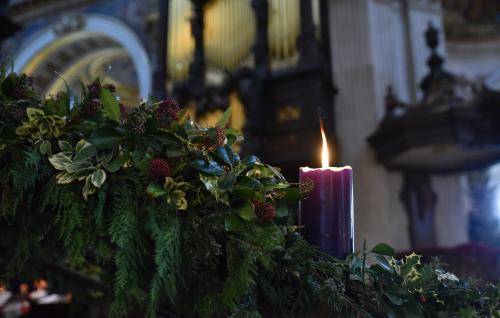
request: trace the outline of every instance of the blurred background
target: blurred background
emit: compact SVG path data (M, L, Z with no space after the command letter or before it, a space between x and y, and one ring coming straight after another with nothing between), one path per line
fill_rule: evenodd
M355 248L360 248L365 238L369 247L379 242L389 243L402 253L413 249L427 257L440 256L455 272L497 281L500 276L500 166L500 62L500 2L495 0L109 0L0 0L0 55L11 60L14 71L34 75L36 90L48 96L65 89L65 82L75 91L98 76L114 84L123 103L131 108L144 98L173 96L183 105L190 108L194 118L204 124L213 123L227 106L234 108L230 125L243 131L246 139L239 150L243 153L253 153L281 168L290 180L297 181L299 166L319 166L320 140L318 117L324 120L335 165L351 165L355 172Z

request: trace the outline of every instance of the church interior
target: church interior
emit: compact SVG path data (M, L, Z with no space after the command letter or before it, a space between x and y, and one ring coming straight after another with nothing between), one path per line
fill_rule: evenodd
M301 183L300 167L320 167L322 141L328 140L330 162L334 167L352 166L352 206L353 251L365 250L383 242L393 247L396 257L417 253L428 263L437 257L454 274L497 284L500 277L500 3L495 0L108 0L0 0L0 58L14 73L31 76L33 90L43 98L55 98L62 91L82 92L98 78L112 87L124 112L132 112L142 101L174 98L201 127L212 127L231 109L226 129L240 131L245 139L234 144L235 152L242 157L253 154L277 168L290 183ZM99 267L90 267L83 273L64 265L50 263L37 277L18 277L0 282L0 317L108 317L100 310L107 297L98 298L110 287L98 278ZM50 314L38 312L7 314L8 296L2 297L14 285L34 299L52 296L54 303ZM17 246L4 238L0 228L0 249L16 251ZM196 317L200 315L176 315L166 310L160 317ZM0 273L6 257L9 253L0 252ZM420 317L403 314L389 317ZM0 213L0 223L9 223Z

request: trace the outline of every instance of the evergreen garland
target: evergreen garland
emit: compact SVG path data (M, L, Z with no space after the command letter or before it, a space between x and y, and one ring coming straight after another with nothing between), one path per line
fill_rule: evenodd
M226 111L215 127L200 127L171 99L159 102L145 102L127 114L113 95L114 87L97 80L84 88L80 99L66 91L41 101L32 90L30 78L3 70L0 74L0 218L1 248L5 251L6 269L0 271L8 276L26 273L28 269L23 265L30 261L30 270L38 270L33 264L56 263L84 272L90 266L98 268L101 281L112 285L106 296L110 298L109 313L111 317L125 317L131 310L155 318L160 306L166 306L178 315L188 317L321 317L326 316L349 317L500 317L499 288L494 285L480 286L469 280L463 280L443 270L438 263L420 264L420 256L412 254L399 261L391 247L381 243L369 251L365 249L344 260L338 260L319 251L301 238L288 211L312 185L288 184L277 168L267 165L254 156L241 159L232 147L243 138L238 132L227 127L231 110Z

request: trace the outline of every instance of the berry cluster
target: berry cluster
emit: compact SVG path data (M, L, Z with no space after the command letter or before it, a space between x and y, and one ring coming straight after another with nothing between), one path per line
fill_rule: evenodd
M272 219L275 217L276 211L275 207L273 204L262 201L255 201L253 202L254 206L254 210L256 215L260 222L261 221L267 221Z
M172 122L178 119L180 108L176 101L171 98L167 98L162 101L154 111L155 116L161 128L168 128Z
M152 160L151 160L149 168L149 175L152 180L156 182L162 184L160 183L164 182L165 178L171 175L171 170L169 165L166 160L160 158L156 158Z

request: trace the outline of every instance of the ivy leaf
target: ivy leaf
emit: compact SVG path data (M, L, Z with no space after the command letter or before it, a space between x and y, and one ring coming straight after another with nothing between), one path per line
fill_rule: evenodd
M248 221L252 221L256 219L256 217L254 211L254 207L251 203L250 201L246 200L243 205L239 206L240 207L235 208L235 211L243 220Z
M104 183L106 179L106 175L105 171L101 169L97 169L94 173L91 174L91 181L94 186L98 188L100 188Z
M62 152L57 154L50 157L49 161L56 170L66 170L66 167L73 163L72 162L71 158L64 153Z
M119 104L115 97L113 96L109 90L105 88L101 88L101 101L103 105L104 115L108 118L114 121L119 122L120 118L120 113Z
M156 198L160 196L164 195L167 193L162 186L159 185L155 183L150 183L147 188L147 194L152 198Z
M389 245L385 243L379 243L381 244L377 244L371 251L371 252L376 254L390 256L395 257L396 253L394 249Z
M231 115L232 110L231 107L228 107L226 111L223 114L217 123L217 126L222 128L225 127L229 120Z

